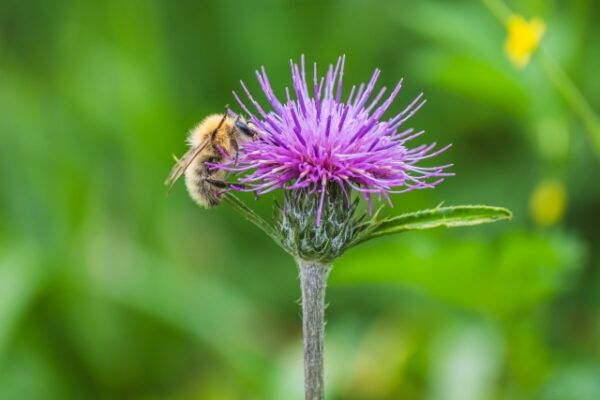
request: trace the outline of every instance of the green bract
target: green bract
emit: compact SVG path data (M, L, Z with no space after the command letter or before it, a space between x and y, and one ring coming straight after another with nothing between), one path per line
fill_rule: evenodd
M275 206L274 217L282 246L289 253L295 257L305 260L314 260L326 263L333 261L343 253L357 237L364 228L361 222L365 217L356 218L354 217L358 204L358 199L349 204L341 190L337 185L329 185L328 194L323 201L320 222L317 217L320 198L306 189L290 191L284 191L283 206Z
M450 228L476 225L511 219L513 214L506 208L478 205L471 205L438 207L388 218L379 219L377 213L367 221L364 215L355 217L358 204L357 200L349 204L340 190L333 185L325 198L320 224L316 224L316 215L319 201L318 197L306 190L284 191L283 206L276 205L274 212L275 227L270 224L248 207L231 192L224 196L224 201L268 235L283 249L296 258L330 263L350 248L378 237L410 231L444 227Z

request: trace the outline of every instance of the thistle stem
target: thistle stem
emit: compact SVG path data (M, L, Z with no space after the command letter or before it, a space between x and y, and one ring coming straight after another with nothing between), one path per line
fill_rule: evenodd
M324 323L325 295L327 278L332 266L313 261L307 261L298 259L297 262L300 272L302 299L303 332L304 340L304 372L305 400L324 400L324 395Z

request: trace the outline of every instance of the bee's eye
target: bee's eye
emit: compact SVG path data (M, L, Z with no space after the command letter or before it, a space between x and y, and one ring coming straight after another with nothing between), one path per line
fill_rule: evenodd
M238 130L247 136L253 138L256 136L256 132L249 127L248 126L248 125L241 121L237 121L235 125Z

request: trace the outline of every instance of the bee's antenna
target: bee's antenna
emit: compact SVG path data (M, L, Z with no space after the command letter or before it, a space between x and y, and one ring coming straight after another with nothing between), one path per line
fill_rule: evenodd
M221 119L217 127L212 131L211 136L213 139L213 141L215 137L218 130L220 129L227 117L228 116L226 112Z
M217 127L215 130L216 132L219 128L220 129L227 117L227 114L224 114Z

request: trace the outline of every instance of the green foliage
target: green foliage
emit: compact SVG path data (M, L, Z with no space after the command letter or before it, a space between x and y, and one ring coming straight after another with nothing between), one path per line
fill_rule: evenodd
M396 239L375 241L350 252L341 260L333 276L335 283L354 283L363 282L397 284L423 291L437 298L465 307L489 313L502 318L524 310L529 310L568 287L582 260L583 250L577 241L569 237L558 237L522 232L511 232L497 238L459 240L447 238L443 241L429 241L426 234L416 234Z
M480 206L464 206L438 207L434 209L418 211L380 220L375 219L366 224L364 231L359 234L354 240L354 244L358 244L372 239L388 235L414 230L421 230L442 227L450 228L455 227L472 226L504 220L510 220L513 214L508 210L500 207Z

